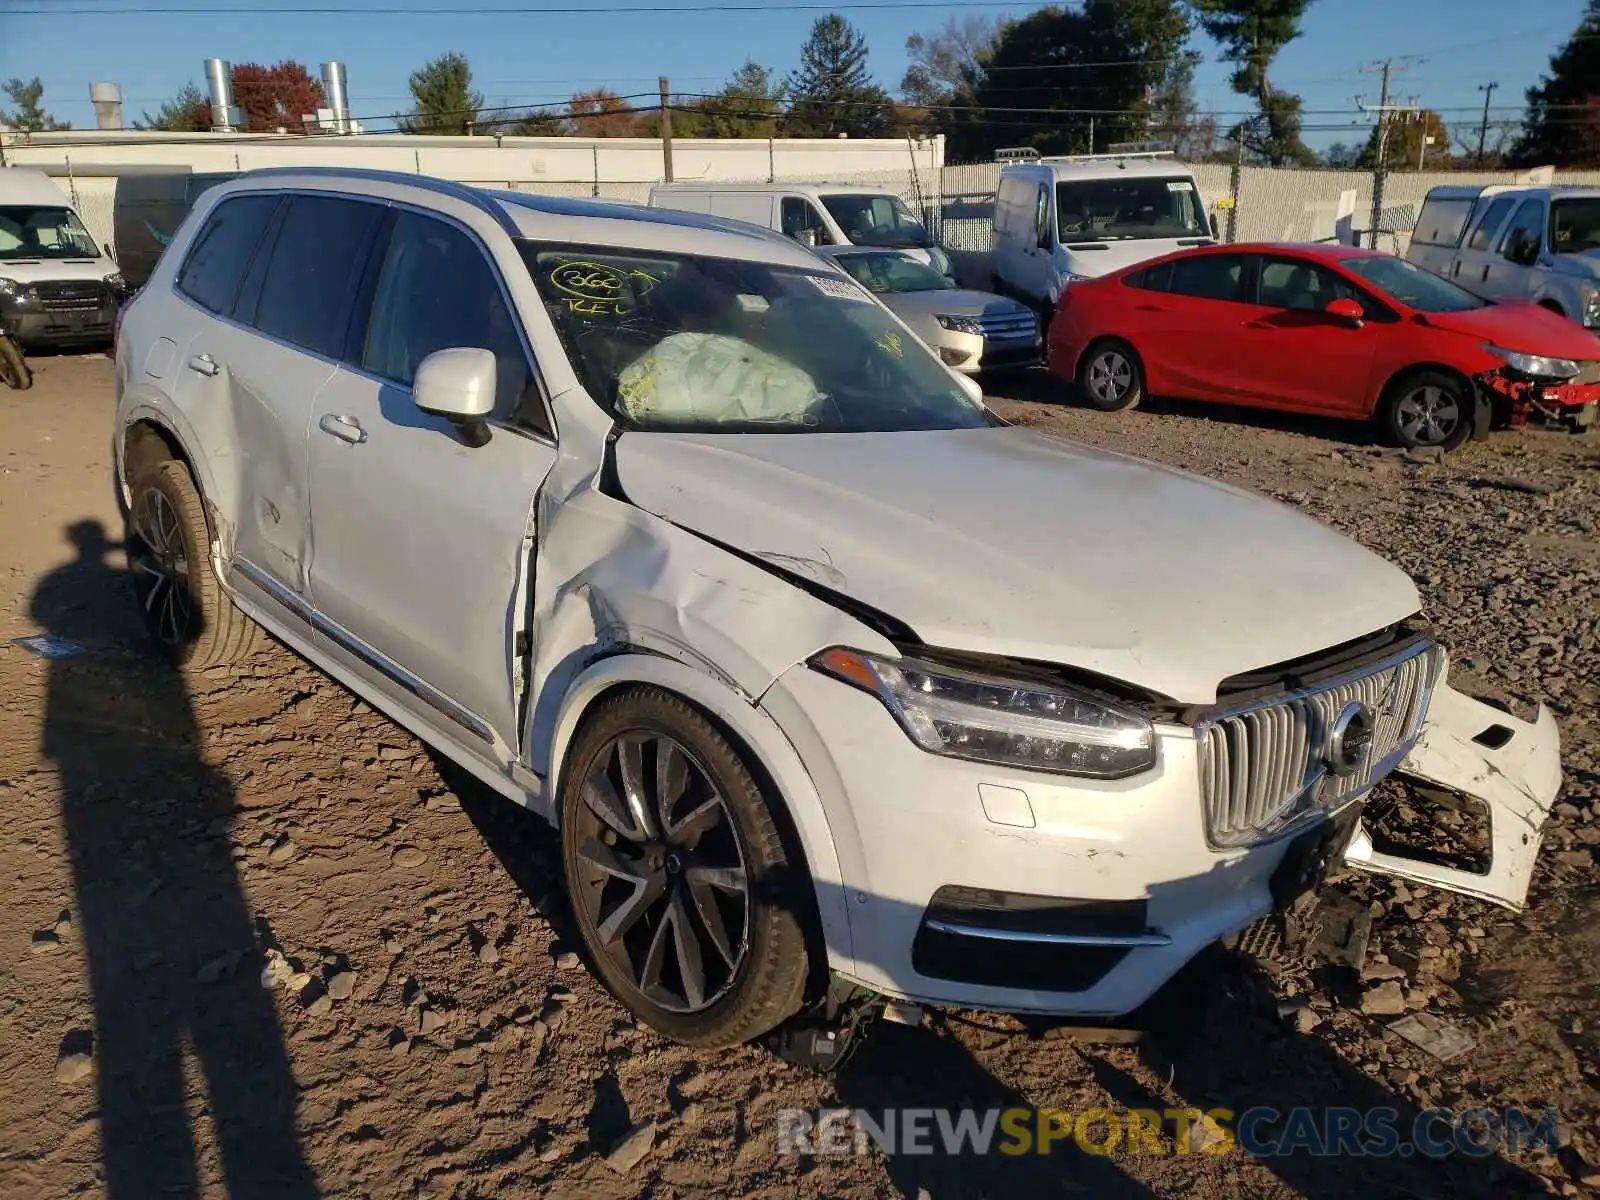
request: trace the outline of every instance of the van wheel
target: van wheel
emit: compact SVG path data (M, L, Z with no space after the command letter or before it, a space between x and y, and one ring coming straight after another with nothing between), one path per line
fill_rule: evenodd
M1143 398L1144 384L1142 365L1137 354L1129 344L1119 339L1106 339L1091 346L1080 361L1077 378L1078 387L1085 400L1099 411L1112 412L1136 408Z
M1396 382L1390 388L1381 407L1381 418L1385 431L1392 440L1405 447L1437 447L1446 452L1456 449L1472 434L1474 401L1469 388L1461 379L1436 371L1419 371Z
M125 546L134 589L148 631L165 654L180 666L198 669L235 663L249 656L260 644L260 629L223 594L210 564L210 538L203 503L188 469L181 462L166 460L153 465L133 482Z
M567 890L592 971L622 1004L662 1034L688 1045L710 1048L738 1045L766 1033L801 1007L809 959L801 914L811 906L810 883L788 859L769 798L765 797L739 753L692 705L661 689L639 686L603 701L576 735L560 791L561 838Z

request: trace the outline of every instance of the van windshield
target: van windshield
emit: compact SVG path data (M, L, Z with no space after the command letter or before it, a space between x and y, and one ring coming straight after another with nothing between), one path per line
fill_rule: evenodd
M71 208L24 205L0 205L0 261L38 259L97 258L99 253L94 241Z
M975 428L991 424L983 407L969 398L947 369L858 285L836 274L770 263L628 249L524 243L523 256L578 376L595 399L631 428L714 433L875 432Z
M1119 240L1144 240L1210 236L1196 189L1188 177L1130 177L1058 182L1056 189L1059 239L1063 245Z
M1550 228L1550 245L1556 253L1581 253L1600 248L1600 196L1553 200L1551 207Z
M823 205L851 242L856 245L895 247L929 247L931 243L926 227L913 214L901 198L891 194L876 195L842 193L820 196Z

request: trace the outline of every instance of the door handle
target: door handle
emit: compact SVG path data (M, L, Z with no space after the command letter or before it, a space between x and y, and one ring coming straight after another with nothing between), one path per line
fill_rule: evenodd
M367 439L367 434L357 421L353 418L330 413L322 416L319 421L319 427L322 431L350 444L361 444Z
M200 353L189 357L186 364L189 369L207 377L213 377L219 373L220 368L216 361L208 353Z
M1168 311L1165 306L1154 304L1141 304L1137 306L1137 310L1143 312L1162 313Z

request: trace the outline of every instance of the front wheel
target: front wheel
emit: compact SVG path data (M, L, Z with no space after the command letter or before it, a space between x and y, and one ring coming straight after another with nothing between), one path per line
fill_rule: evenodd
M810 903L809 884L788 859L772 806L737 750L692 705L660 689L640 686L603 701L575 737L561 789L561 834L567 890L592 970L613 995L646 1023L680 1043L707 1048L734 1046L764 1034L801 1007L809 961L801 915Z
M1108 339L1091 345L1080 361L1077 379L1080 392L1089 404L1100 411L1113 412L1136 408L1143 398L1144 386L1142 367L1138 356L1131 346L1119 339Z
M12 338L0 330L0 381L13 390L25 390L31 387L33 380L32 372L26 363L20 348Z
M1436 447L1446 452L1457 449L1472 433L1474 405L1469 386L1461 380L1436 371L1422 371L1407 377L1391 387L1382 406L1382 421L1391 439L1406 447Z

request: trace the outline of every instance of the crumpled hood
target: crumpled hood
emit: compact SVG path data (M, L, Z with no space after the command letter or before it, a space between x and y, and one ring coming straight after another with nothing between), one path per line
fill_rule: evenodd
M1428 325L1525 353L1571 358L1582 361L1600 358L1600 339L1577 323L1536 304L1527 302L1500 302L1461 312L1425 314Z
M1130 683L1185 703L1209 703L1226 677L1325 649L1382 628L1418 611L1418 594L1406 574L1351 541L1284 506L1229 486L1148 462L1049 438L1018 427L906 433L729 435L626 432L615 445L619 480L630 501L649 512L861 601L905 623L928 645L1066 664Z

